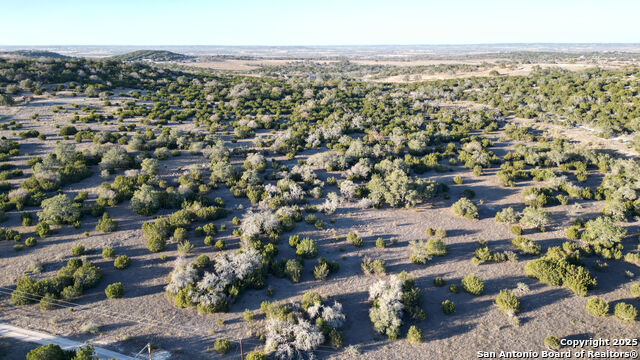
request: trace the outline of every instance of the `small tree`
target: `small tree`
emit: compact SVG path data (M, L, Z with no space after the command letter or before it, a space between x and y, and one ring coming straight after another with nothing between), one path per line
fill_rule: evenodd
M150 185L144 184L137 190L133 193L133 197L131 199L131 206L133 210L137 213L141 215L147 216L151 215L157 211L160 206L160 200L158 192L153 190L154 189Z
M79 208L75 207L72 200L62 193L48 199L43 200L41 204L42 210L36 214L41 222L46 222L50 224L69 224L73 223L79 219L81 214Z
M369 299L374 302L369 312L370 319L373 324L376 331L381 334L386 334L391 339L397 339L402 323L402 319L404 308L402 301L403 294L402 287L402 281L399 277L395 276L389 279L389 281L381 280L372 285L369 289Z
M425 264L433 258L429 255L427 251L426 246L423 240L419 240L417 241L410 241L408 246L410 253L410 262L417 264Z
M303 265L298 261L294 259L291 259L286 261L284 272L291 281L295 283L299 282L301 278L303 269Z
M99 164L100 169L110 171L117 169L125 169L129 167L131 163L131 159L124 148L120 146L113 146L103 155L101 160Z
M520 301L511 290L505 289L500 291L496 297L495 302L499 309L506 314L512 316L516 314L520 311Z
M523 210L521 220L520 218L520 223L536 227L541 231L544 231L545 227L549 222L550 218L547 212L541 208L529 206Z

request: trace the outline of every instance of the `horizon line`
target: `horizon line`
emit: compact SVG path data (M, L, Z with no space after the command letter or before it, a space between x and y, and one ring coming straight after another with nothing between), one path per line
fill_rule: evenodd
M640 45L640 42L497 42L495 43L450 43L414 44L345 44L341 45L331 44L308 44L286 45L246 45L248 44L236 45L206 44L109 44L26 44L14 45L0 44L0 47L60 47L64 46L71 47L89 46L96 47L104 46L123 47L137 47L141 46L160 47L164 46L171 47L366 47L377 46L386 47L399 46L403 47L414 46L485 46L508 45Z

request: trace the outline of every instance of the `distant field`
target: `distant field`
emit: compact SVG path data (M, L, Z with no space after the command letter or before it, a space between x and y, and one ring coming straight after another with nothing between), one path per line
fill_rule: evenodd
M148 345L157 359L237 359L239 353L260 352L272 359L472 359L481 351L545 351L556 346L554 339L637 338L640 301L640 161L640 70L631 59L603 61L603 52L578 61L573 54L512 53L499 57L469 55L465 58L410 60L265 58L279 48L248 55L238 48L232 57L210 56L204 61L166 61L184 52L143 52L109 60L11 56L0 59L0 314L0 322L94 344L132 356ZM0 340L0 349L22 358L32 345ZM310 49L290 49L289 55L309 55ZM320 49L328 56L344 49ZM621 350L618 346L603 346L596 350ZM360 49L363 57L374 49Z

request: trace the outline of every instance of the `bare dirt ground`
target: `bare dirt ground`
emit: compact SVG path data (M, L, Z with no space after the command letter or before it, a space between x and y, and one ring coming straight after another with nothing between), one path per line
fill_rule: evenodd
M275 289L272 300L285 301L299 300L304 292L312 289L343 303L346 315L345 341L347 345L361 344L362 359L472 359L477 351L523 350L544 350L543 339L549 335L574 338L601 337L605 338L638 337L638 323L623 323L610 316L601 320L592 316L584 309L587 299L574 296L567 290L543 285L522 275L528 257L522 255L519 262L486 263L476 267L470 262L479 239L488 240L492 251L514 250L508 226L497 223L492 218L501 207L512 206L521 211L521 192L529 183L522 183L513 189L498 186L494 168L481 177L473 176L468 169L454 167L455 171L446 173L429 172L423 175L451 186L451 200L439 200L430 205L412 209L361 210L346 202L333 216L317 215L327 223L326 230L320 231L304 223L298 223L294 232L283 234L280 247L280 256L291 257L294 251L286 245L286 237L295 233L313 238L318 243L320 256L340 263L340 270L323 283L312 278L313 261L307 260L302 281L296 284L270 276L267 283ZM36 305L13 307L5 293L0 296L0 321L98 344L123 353L133 354L149 341L160 349L171 351L171 359L204 359L218 356L212 349L215 338L241 339L264 322L261 314L253 324L243 321L244 308L256 311L267 297L266 290L250 290L241 295L228 313L202 316L194 309L178 309L165 297L164 290L173 262L178 256L175 243L168 246L166 261L146 250L141 224L150 219L135 214L126 202L107 210L120 226L117 232L104 234L94 230L97 219L84 217L81 228L65 227L57 229L53 236L38 240L37 246L14 253L11 242L0 242L1 287L11 287L31 261L38 259L45 265L41 276L52 276L71 255L70 247L81 242L88 250L87 259L101 267L104 275L98 286L88 291L73 304L51 311L43 311ZM363 275L360 266L362 256L385 259L389 275L407 271L422 291L427 320L417 324L424 332L425 343L413 346L405 341L389 341L375 333L368 318L368 287L378 278ZM24 130L34 128L47 135L47 140L28 139L15 163L29 175L26 159L51 152L59 135L54 123L67 124L66 113L51 117L51 111L57 104L67 108L73 103L98 107L101 102L96 99L73 98L62 95L51 98L38 97L29 105L0 110L5 119L18 119L25 125ZM538 241L544 248L564 242L564 230L574 217L596 216L602 204L595 202L572 202L568 206L552 206L553 222L546 232L527 231L526 236ZM624 271L639 273L631 264L611 261L608 272L595 273L599 286L588 296L599 296L613 304L621 300L639 306L637 299L631 299ZM431 260L427 265L410 264L407 245L410 240L426 239L425 230L428 226L445 228L449 255ZM531 290L521 297L522 309L520 326L512 325L493 303L496 293L503 288L514 289L519 282L527 284ZM434 287L433 278L442 276L448 284L459 284L460 279L471 272L485 280L485 295L475 297L464 293L452 294L446 287ZM474 190L480 206L480 220L469 220L453 215L448 208L466 188ZM184 154L162 162L161 176L174 180L187 165L207 163L203 157ZM115 270L111 260L103 260L99 253L105 244L114 247L116 253L131 256L132 266L125 270ZM96 168L93 176L63 189L70 197L82 190L91 191L103 181L112 181L114 176L102 180ZM243 210L233 210L228 217L214 223L228 225L217 237L226 240L230 252L238 248L237 241L231 235L231 218L242 215ZM237 200L223 186L210 195L223 197L231 211L241 203L246 209L250 205L247 199ZM121 281L126 289L124 298L110 301L104 297L105 286ZM203 245L203 238L189 239L197 247L187 257L194 260L199 254L216 255L212 248ZM344 238L349 231L355 231L365 239L365 246L359 250L348 244ZM316 354L321 358L350 358L347 352L321 347ZM4 227L15 227L22 233L33 229L20 227L19 213L12 211ZM443 315L440 305L446 298L456 303L456 313ZM80 328L89 321L97 323L99 331L94 334L80 334ZM489 136L496 142L495 152L503 154L512 144L498 142L499 132ZM397 242L385 249L375 248L375 240L379 237ZM254 338L243 342L245 352L260 343ZM116 125L89 124L93 128L115 130ZM463 185L454 185L452 179L456 174L463 177ZM236 348L223 358L237 358L240 349ZM1 136L16 138L12 131L0 131ZM40 123L29 118L36 112L42 115ZM588 183L592 186L597 184L598 177L592 174ZM337 191L336 187L328 186L324 191ZM342 240L334 241L333 230Z

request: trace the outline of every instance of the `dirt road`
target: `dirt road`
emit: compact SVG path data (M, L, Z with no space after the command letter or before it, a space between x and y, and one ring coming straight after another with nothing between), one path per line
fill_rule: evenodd
M85 344L79 342L56 336L45 333L25 329L2 323L0 323L0 336L16 339L24 342L28 342L45 345L48 344L58 344L62 349L67 350L74 349ZM100 359L110 359L131 360L135 360L135 358L102 348L98 347L94 347L95 353Z

